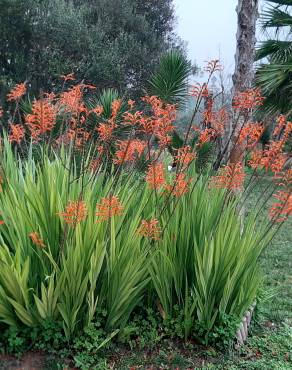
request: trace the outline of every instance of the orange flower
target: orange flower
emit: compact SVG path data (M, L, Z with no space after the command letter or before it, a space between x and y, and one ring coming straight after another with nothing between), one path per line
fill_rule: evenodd
M270 218L276 222L280 222L285 221L288 217L292 215L292 195L291 191L287 191L283 190L285 191L279 191L273 196L279 201L275 203L274 203L271 208L269 212Z
M146 181L150 188L153 189L158 190L165 185L164 167L162 163L153 163L148 166L148 171L146 175Z
M98 117L103 113L104 109L102 106L98 105L96 107L89 111L89 113L95 113Z
M4 114L2 106L0 106L0 118L4 117L3 116L3 112Z
M105 123L101 123L96 129L99 135L99 139L102 141L106 142L110 141L113 135L113 132L116 126L115 124Z
M133 109L135 104L135 101L131 99L128 100L128 106L131 108L129 109Z
M282 115L280 115L277 119L275 128L273 132L273 136L277 136L281 134L282 130L285 128L287 122L286 120L286 116Z
M36 139L41 135L51 131L54 127L56 122L56 115L54 107L47 101L43 99L39 100L34 100L32 107L32 114L27 114L25 118L27 124L31 132L32 138Z
M241 189L243 186L245 177L245 173L242 164L238 163L234 164L231 164L227 166L225 166L219 170L219 174L211 178L210 187L216 188L220 188L224 189L231 190Z
M233 102L233 107L236 109L252 109L257 107L263 105L264 98L262 97L260 89L256 88L258 89L250 89L243 92L240 92L234 97Z
M140 235L156 241L160 239L162 231L158 221L157 219L152 219L148 221L147 220L143 220L142 219L141 224L138 230L138 234Z
M38 232L33 232L29 234L30 240L31 238L32 243L42 248L46 247Z
M216 137L216 133L214 129L212 128L207 128L202 131L199 130L195 130L200 132L198 143L197 146L200 147L204 144L213 141Z
M17 84L9 93L7 96L7 101L16 101L20 100L23 95L25 95L26 91L26 83L20 83L22 84Z
M60 98L60 102L65 108L66 112L76 113L80 112L80 108L84 107L83 106L82 102L84 86L83 84L78 84L78 85L71 87L69 90L62 93Z
M289 137L292 132L292 122L287 122L286 127L283 134L283 141L287 141Z
M204 70L210 74L211 74L217 71L222 71L223 68L221 64L220 66L220 61L217 59L213 60L211 60L207 62L206 61L207 65Z
M247 123L241 130L238 140L239 144L243 144L246 139L246 144L247 148L250 148L257 144L261 137L264 131L264 127L260 124L256 123Z
M136 112L133 114L126 112L123 116L123 124L129 125L133 126L140 123L141 119L141 112Z
M190 179L186 179L186 175L184 173L180 173L178 174L177 174L172 185L170 184L165 185L165 189L167 193L173 194L174 196L179 197L185 194L189 191L189 187Z
M183 168L186 168L196 157L196 153L193 152L191 147L189 146L184 146L186 147L179 148L175 157L175 161L182 165Z
M147 146L147 142L137 139L132 141L128 140L120 141L117 143L118 149L115 154L114 164L122 164L125 162L129 162L133 161L137 158L140 158L144 151Z
M74 226L84 220L87 216L87 209L86 205L84 201L78 201L69 201L68 205L66 207L65 212L60 212L56 214L60 216L61 216L68 225L70 225Z
M12 142L16 142L18 145L21 142L25 135L25 131L23 126L19 124L13 124L15 125L10 124L10 128L9 141Z
M287 156L282 153L282 148L284 143L282 140L277 142L273 142L263 151L259 150L255 150L252 154L250 159L249 164L253 169L263 168L267 171L270 170L276 174L277 173L281 172L287 160Z
M111 105L112 113L111 117L114 118L117 116L121 108L122 102L122 100L121 99L117 99L113 101Z
M70 81L76 80L75 79L74 73L69 73L71 74L63 75L60 76L65 82Z
M122 215L124 208L119 200L117 196L111 196L103 198L102 198L101 202L96 206L97 211L95 215L101 219L96 222L103 221L104 221L112 217Z
M196 98L201 97L205 98L209 96L210 93L209 92L207 84L205 83L201 85L200 83L195 83L195 85L193 85L190 91L190 95L196 97Z

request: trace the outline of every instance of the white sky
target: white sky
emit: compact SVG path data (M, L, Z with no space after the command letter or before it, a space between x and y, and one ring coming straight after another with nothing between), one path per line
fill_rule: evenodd
M212 59L218 59L220 54L220 59L225 67L225 73L233 73L234 58L236 43L237 18L236 11L237 0L173 0L176 8L177 24L177 31L180 37L187 42L189 57L192 61L197 63L200 68L204 65L204 61Z

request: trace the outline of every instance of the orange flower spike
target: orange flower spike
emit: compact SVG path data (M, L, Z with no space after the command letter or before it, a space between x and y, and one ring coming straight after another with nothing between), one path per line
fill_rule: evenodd
M21 142L25 135L25 131L23 126L19 124L13 124L15 125L10 124L10 133L8 138L11 143L16 142L18 145Z
M216 136L216 133L214 129L210 128L207 128L200 132L198 143L197 146L200 147L204 144L210 142L214 140ZM197 131L199 130L194 130Z
M234 98L233 101L233 105L234 109L252 109L260 106L263 105L264 97L262 97L260 89L256 88L258 89L250 89L243 92L238 93Z
M106 142L110 141L113 135L113 131L114 131L116 125L105 123L101 123L96 130L97 131L99 135L99 139Z
M283 141L287 142L285 141L287 141L289 137L292 132L292 122L288 121L290 122L287 122L286 127L284 131L283 137Z
M234 164L232 164L224 167L219 170L219 174L211 178L210 187L219 188L230 190L242 189L244 182L245 177L245 173L242 164L238 163Z
M187 167L196 157L196 153L193 152L191 147L189 146L184 146L186 147L179 148L175 157L175 160L183 166L183 168Z
M275 203L274 203L271 208L270 207L269 214L270 218L276 222L282 222L288 219L288 217L292 215L292 195L291 190L289 191L279 191L273 196L279 201Z
M186 175L183 173L179 173L178 175L177 173L174 184L173 188L170 184L170 190L174 196L179 197L187 193L189 189L189 185L190 181L189 179L186 179Z
M47 247L46 246L43 241L40 237L40 236L38 232L33 232L29 234L30 240L31 238L32 243L39 247L43 248Z
M260 124L251 123L247 123L242 129L240 133L238 141L239 141L239 144L243 144L246 139L247 142L246 144L248 148L250 148L257 144L261 137L264 131L264 127Z
M154 190L158 190L164 186L166 182L165 177L164 167L162 163L153 163L148 166L148 170L146 176L146 181L149 187Z
M95 113L98 117L103 113L104 109L102 106L98 105L95 107L95 108L89 111L89 115L91 113Z
M137 139L136 140L128 141L130 140L119 141L117 144L118 149L115 154L114 163L117 164L122 164L125 162L131 162L140 157L143 153L147 146L147 142Z
M148 221L147 220L143 220L142 219L141 224L138 230L138 234L151 240L157 241L161 239L161 236L162 232L161 228L157 219L152 219Z
M56 214L63 218L65 223L69 225L74 226L82 221L86 218L88 213L86 205L84 201L69 201L69 202L65 209L65 212L60 212Z
M120 216L123 214L124 208L119 199L117 196L111 196L103 198L102 198L101 202L97 204L96 209L96 216L100 219L96 222L105 221L115 216Z
M60 76L62 80L63 78L64 82L70 81L74 81L75 79L74 73L69 73L71 74L63 75Z
M274 137L279 135L285 127L287 122L286 117L287 116L281 115L277 118L276 123L276 125L274 131L273 130L273 135Z
M121 99L117 99L112 102L111 107L112 112L111 117L114 118L117 116L121 108L122 102L122 100Z
M22 84L17 84L9 93L7 96L7 101L19 101L26 93L26 83L20 83Z
M128 100L128 105L130 109L133 109L135 105L135 101L131 99Z
M133 114L126 112L123 116L123 124L133 126L140 123L142 117L141 116L141 112L136 112Z
M216 59L215 60L211 60L205 63L207 63L207 64L204 70L210 74L214 74L213 73L218 71L222 71L223 69L222 65L220 64L220 60Z
M34 100L32 107L32 113L26 115L25 119L26 123L30 130L32 138L36 139L40 135L49 132L54 128L56 121L56 113L54 107L46 100L42 99L40 100Z
M79 84L70 88L69 90L62 93L60 98L60 102L65 108L66 112L77 113L79 112L80 106L82 103L83 94L84 86L83 84Z

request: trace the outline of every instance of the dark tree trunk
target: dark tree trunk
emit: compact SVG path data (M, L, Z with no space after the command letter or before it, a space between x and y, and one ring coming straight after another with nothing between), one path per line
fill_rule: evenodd
M238 17L237 34L237 44L235 58L235 70L232 77L233 81L233 97L239 92L242 92L252 87L252 83L254 78L254 71L253 66L255 55L256 31L256 23L258 16L258 6L259 0L238 0L237 13ZM229 158L231 163L239 162L243 158L244 150L241 146L237 145L237 138L240 130L245 121L250 117L242 117L238 119L236 123L232 123L229 134L233 133L233 136L230 141L231 145L229 153Z

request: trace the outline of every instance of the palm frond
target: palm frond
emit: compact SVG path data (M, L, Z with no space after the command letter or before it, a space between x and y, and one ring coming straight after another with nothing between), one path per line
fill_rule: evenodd
M291 57L292 59L292 42L287 41L273 40L267 40L265 41L260 43L260 44L256 52L256 60L260 60L267 57L270 57L272 61L283 62L287 62Z
M164 101L168 103L184 104L186 101L188 93L188 78L191 73L191 64L180 52L176 51L171 51L162 57L157 71L153 73L149 81L149 91L152 95L156 95Z

